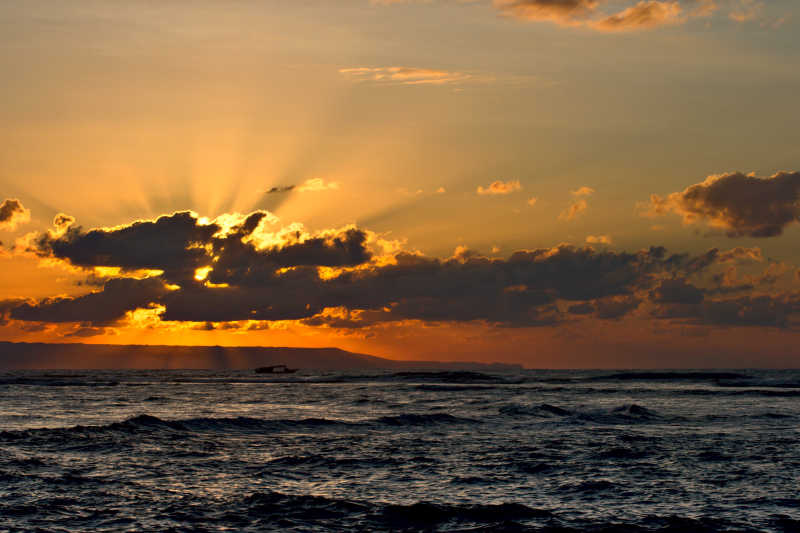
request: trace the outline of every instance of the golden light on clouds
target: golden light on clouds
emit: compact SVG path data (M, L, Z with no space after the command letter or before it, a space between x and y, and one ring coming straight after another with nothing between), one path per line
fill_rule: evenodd
M407 85L443 85L464 83L472 79L472 75L459 72L400 66L393 67L360 67L339 69L339 73L355 81Z
M0 58L4 78L0 135L0 339L213 344L333 345L392 355L433 354L444 345L454 359L514 342L550 354L541 361L551 362L580 335L612 330L643 350L659 335L744 329L791 336L798 324L800 184L796 167L800 47L792 32L800 16L800 5L790 0L544 0L291 2L161 3L155 8L92 0L88 2L7 2L0 8L6 52Z
M521 190L522 186L519 180L503 181L497 180L488 185L487 187L479 186L476 191L478 195L507 195Z

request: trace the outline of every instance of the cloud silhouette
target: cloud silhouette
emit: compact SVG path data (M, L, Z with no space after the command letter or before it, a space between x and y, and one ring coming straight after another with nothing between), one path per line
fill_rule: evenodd
M83 322L99 325L111 324L124 317L127 312L139 308L145 308L169 292L162 279L152 278L141 280L130 278L116 278L108 281L100 291L77 297L63 297L47 298L36 303L25 302L11 310L10 319L59 323L70 322Z
M780 172L768 178L763 178L737 172L710 176L703 182L689 187L683 191L670 194L666 197L652 195L643 215L656 216L672 213L682 216L684 224L690 225L704 222L710 226L724 230L729 237L773 237L781 235L786 228L800 218L800 172Z
M30 211L24 207L22 203L17 199L5 199L0 205L0 230L14 230L19 225L28 222L30 219Z
M124 275L104 280L100 289L81 296L0 302L0 313L4 320L51 323L74 323L93 328L111 327L127 320L129 310L149 309L165 321L217 324L239 322L248 324L297 319L309 326L351 329L411 320L434 323L479 321L499 327L531 327L553 325L574 317L590 315L597 319L622 319L646 305L652 317L719 325L770 325L783 327L798 308L789 297L771 296L773 304L754 296L724 299L724 294L734 294L719 272L741 263L762 261L759 249L738 248L723 252L713 249L701 254L670 254L661 246L628 253L566 245L517 251L506 258L490 257L459 247L451 258L437 258L401 250L378 256L371 246L379 247L375 235L353 226L310 233L297 224L275 228L276 218L263 210L248 214L225 215L211 221L186 211L112 228L84 230L68 217L57 217L53 229L29 238L29 249L41 257L63 261L85 270L90 279L96 267L118 267ZM720 285L706 289L696 285L690 278Z
M290 192L294 190L296 186L294 185L291 185L287 186L283 186L273 187L267 190L265 194L277 194Z

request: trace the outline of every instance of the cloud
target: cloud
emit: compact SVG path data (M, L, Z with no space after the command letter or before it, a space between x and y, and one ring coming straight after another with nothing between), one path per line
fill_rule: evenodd
M301 185L297 187L297 192L318 192L332 190L338 190L341 185L337 182L326 182L320 178L314 178L306 181Z
M586 19L594 14L599 3L598 0L494 0L494 5L502 14L524 20L533 21L550 21L562 25L579 25Z
M683 191L670 194L666 197L652 195L649 204L645 205L644 216L658 216L673 212L683 217L684 224L688 225L703 222L712 227L724 230L729 237L773 237L781 235L787 227L797 221L800 216L800 172L780 172L768 178L762 178L737 172L710 176L703 182L689 187Z
M559 214L559 220L572 221L587 209L588 209L588 202L585 198L597 192L592 188L587 186L583 186L575 190L570 191L570 194L575 198L566 209Z
M650 297L654 302L663 303L698 304L704 300L704 294L702 290L687 282L683 279L665 279L654 290L650 292Z
M192 212L179 212L169 215L164 215L155 220L137 221L129 225L108 229L93 229L85 232L82 227L74 225L74 219L65 215L58 215L54 222L55 229L35 236L28 242L28 250L40 256L65 260L74 266L90 268L97 267L118 267L126 271L143 270L163 270L165 278L173 283L194 277L194 270L206 264L208 253L203 246L211 241L213 235L222 230L220 225L214 223L202 224ZM267 216L259 212L256 217Z
M312 178L299 185L275 186L265 191L266 195L283 194L293 192L318 192L332 190L338 190L341 185L337 182L327 182L320 178Z
M583 186L578 189L573 191L570 191L573 196L580 197L585 196L589 196L595 193L596 192L593 188L585 186Z
M281 186L273 187L269 189L264 193L268 194L278 194L290 192L294 190L296 186L294 185L290 185L288 186Z
M575 304L568 307L568 313L578 315L589 315L594 313L596 309L594 305L590 303L586 302L586 303Z
M63 297L47 298L36 303L25 302L11 310L10 318L18 320L58 323L71 322L83 322L99 325L111 324L124 317L129 310L147 307L151 302L156 301L168 292L163 280L156 278L140 280L129 278L117 278L108 281L101 291L77 297Z
M612 32L648 29L670 24L682 23L682 8L677 1L642 0L637 4L617 13L596 21L591 21L590 26L598 30Z
M400 66L391 67L360 67L339 69L339 73L354 81L361 82L370 82L383 84L406 85L437 85L460 84L472 80L474 76L461 72Z
M571 221L573 220L588 208L588 202L582 198L571 203L565 210L560 213L559 218L560 220Z
M756 0L739 0L738 4L729 14L730 19L740 23L747 22L757 19L761 13L764 3Z
M24 207L22 203L17 199L5 199L0 205L0 230L14 230L19 225L28 222L30 219L30 211Z
M776 325L783 328L800 308L790 296L771 295L769 302L754 294L732 299L724 296L747 289L735 286L719 271L761 260L760 249L710 250L702 254L670 254L660 246L634 252L619 252L567 245L516 251L506 258L488 257L460 246L450 258L437 258L401 250L375 252L383 247L375 234L353 226L310 233L297 223L276 229L269 213L260 211L247 214L228 214L209 221L186 211L116 227L84 230L68 217L59 217L55 229L29 237L30 251L50 260L64 261L89 273L99 266L119 269L97 290L78 296L0 302L1 320L41 323L74 323L86 328L119 327L144 312L157 320L195 325L234 323L262 325L275 321L299 321L308 326L356 329L401 322L450 323L478 321L498 327L547 327L580 315L603 319L621 319L639 311L645 301L653 319L680 320L698 324ZM125 273L147 269L150 277L137 278Z
M491 0L492 5L503 16L527 22L551 22L563 27L580 27L606 33L654 29L665 26L682 24L693 18L707 18L719 11L721 3L726 6L728 19L745 22L760 18L765 2L758 0ZM389 5L393 4L432 3L436 0L370 0L371 4ZM354 69L354 71L363 70L362 76L370 76L373 68ZM785 21L785 17L776 21L772 26L777 27ZM479 2L482 0L457 0L461 2Z
M608 245L612 243L612 238L608 235L601 235L593 236L595 235L590 235L586 237L586 244L603 244Z
M480 195L506 195L521 190L522 188L519 180L505 182L501 181L494 181L487 187L479 186L476 192Z
M564 26L581 26L605 32L614 32L655 28L661 26L685 22L686 18L682 16L683 10L678 0L642 0L615 13L608 14L599 10L599 6L608 2L601 0L494 0L493 4L501 14L527 21L548 21ZM690 16L708 16L717 8L713 0L701 0L701 4L690 12Z
M732 299L708 300L696 304L670 303L661 305L652 313L659 318L680 319L691 325L732 327L763 327L786 328L791 326L790 317L800 311L800 303L796 294L779 294L774 295L746 296Z
M692 16L701 17L706 17L710 16L718 10L719 6L715 0L698 0L696 7L692 8L691 14Z
M602 319L619 319L638 308L642 301L634 296L616 296L609 298L604 298L597 301L595 305L596 309L595 316Z
M87 326L81 326L76 329L65 334L64 337L73 337L86 338L96 336L106 335L113 334L113 331L108 328Z

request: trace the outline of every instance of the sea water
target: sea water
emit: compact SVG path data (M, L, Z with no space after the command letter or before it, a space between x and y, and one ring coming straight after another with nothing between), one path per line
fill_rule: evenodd
M793 371L672 372L524 371L513 373L440 372L300 373L289 376L267 376L239 371L110 371L62 372L9 372L0 376L0 530L19 531L699 531L800 531L800 373Z

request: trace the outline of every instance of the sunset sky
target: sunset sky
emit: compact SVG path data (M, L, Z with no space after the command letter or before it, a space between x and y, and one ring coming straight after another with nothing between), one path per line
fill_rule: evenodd
M83 0L68 2L0 2L0 341L293 346L332 346L391 358L515 362L531 367L800 367L800 101L800 4L794 0L193 0Z

